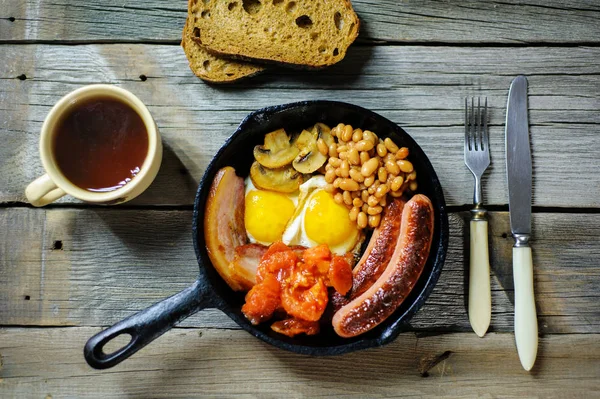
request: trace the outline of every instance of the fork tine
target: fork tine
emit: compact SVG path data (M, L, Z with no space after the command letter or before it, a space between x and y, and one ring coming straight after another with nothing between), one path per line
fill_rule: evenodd
M480 97L478 97L477 112L476 116L477 120L476 144L476 149L478 150L482 150L482 137L481 108L481 104Z
M483 140L485 143L485 148L489 153L489 138L487 116L487 97L485 98L484 113L484 117L483 115L484 121L483 120L484 125L483 130L483 136L484 134Z
M470 120L470 148L471 150L475 150L475 144L476 132L475 125L474 104L474 97L471 97L471 101L470 114L469 118Z
M464 146L466 151L470 150L469 135L469 129L468 108L468 99L469 98L465 97L465 136L464 140L465 140Z

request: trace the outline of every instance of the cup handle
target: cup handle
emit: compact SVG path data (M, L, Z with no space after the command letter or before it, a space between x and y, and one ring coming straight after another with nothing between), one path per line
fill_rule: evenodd
M65 195L67 194L55 184L51 179L48 174L45 174L29 184L25 190L25 194L28 200L33 206L38 207L44 206L55 201Z

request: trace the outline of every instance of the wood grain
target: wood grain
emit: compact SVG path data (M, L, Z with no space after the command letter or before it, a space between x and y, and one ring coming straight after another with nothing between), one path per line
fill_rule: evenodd
M198 271L191 239L191 211L177 211L108 209L82 210L50 209L4 209L0 214L0 231L11 231L4 239L4 255L0 261L0 325L91 326L109 325L185 288L193 282ZM599 298L597 282L600 274L596 261L600 256L600 215L540 213L533 217L535 285L540 333L600 333L600 312L596 304ZM470 331L466 310L465 257L468 252L468 231L464 231L466 213L451 214L450 244L444 269L437 285L426 304L411 321L411 330ZM490 331L513 331L513 293L511 251L514 240L510 238L507 213L492 212L490 222L493 314ZM217 310L206 310L188 319L181 325L189 327L238 328L233 322Z
M398 46L356 47L340 65L315 73L280 70L233 87L214 87L201 83L189 70L184 54L178 46L113 44L76 46L40 45L2 45L4 53L0 69L0 202L24 202L24 186L43 173L38 152L39 129L51 106L64 94L89 83L112 83L131 90L147 104L160 129L165 147L164 162L156 182L132 204L163 205L190 205L204 169L219 147L248 113L263 106L309 99L344 100L374 110L405 128L428 154L440 178L449 206L472 203L473 178L463 163L464 98L468 96L487 96L490 105L491 167L484 177L484 200L486 204L506 205L507 193L504 157L504 124L507 93L512 78L520 73L529 77L529 103L534 172L533 205L565 207L600 207L600 163L595 150L600 144L600 48L498 48L402 47ZM62 203L78 202L66 196Z
M436 0L414 1L380 0L354 0L353 5L361 20L361 33L358 40L419 43L428 42L455 43L553 43L599 42L600 34L600 7L595 0L584 0L564 2L559 0L505 1L467 1L455 2ZM126 41L179 42L188 4L185 0L172 1L167 4L160 0L148 0L142 5L132 0L117 1L95 0L83 2L75 0L27 1L0 0L0 41Z
M332 398L395 397L538 397L542 398L595 397L600 390L599 334L573 335L553 335L541 338L537 361L531 374L520 368L512 334L488 334L483 340L470 333L421 336L406 332L388 346L340 356L320 358L298 355L273 348L240 330L174 329L114 369L99 371L91 369L83 359L82 348L87 339L98 332L98 328L77 328L46 329L0 328L0 351L2 362L0 373L0 395L4 398L22 398L25 386L30 397L102 397L106 398L135 397L227 397L294 398L309 397Z

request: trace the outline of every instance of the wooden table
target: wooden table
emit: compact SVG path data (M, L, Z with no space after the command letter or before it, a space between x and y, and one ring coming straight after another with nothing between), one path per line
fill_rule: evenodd
M341 64L315 73L278 69L231 87L208 86L192 75L179 43L186 14L186 1L77 0L0 0L0 397L162 397L166 396L329 397L592 397L600 395L600 282L600 5L594 0L562 1L442 1L354 0L354 6L363 23L360 37ZM431 297L396 341L384 347L331 358L306 357L275 349L250 336L219 311L208 310L195 315L116 368L104 371L93 370L83 361L82 348L88 338L109 325L189 285L198 273L190 235L192 203L197 184L212 156L246 114L260 107L306 99L344 100L374 110L405 128L426 151L439 175L450 211L451 238L445 268ZM39 127L51 107L61 96L83 85L102 82L118 85L135 93L147 104L162 133L165 150L162 168L150 190L132 202L114 207L89 206L67 197L46 208L32 208L24 198L24 186L43 173L38 152ZM509 83L519 73L529 77L530 127L534 168L533 211L535 283L540 339L537 363L529 374L520 367L513 338L513 290L504 147L504 118ZM491 212L490 235L493 315L489 333L481 340L471 331L466 311L467 232L473 180L463 163L463 103L466 96L487 96L490 106L492 165L484 178L484 200Z

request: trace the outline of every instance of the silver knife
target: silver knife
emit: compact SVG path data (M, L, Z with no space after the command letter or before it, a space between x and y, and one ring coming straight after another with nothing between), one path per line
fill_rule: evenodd
M511 230L515 243L513 250L514 304L515 308L514 327L517 350L522 365L525 370L532 370L537 354L538 340L538 331L533 282L532 252L528 242L531 234L532 167L529 136L527 93L527 79L523 76L518 76L512 81L509 92L506 119L506 153L509 199L509 210Z

